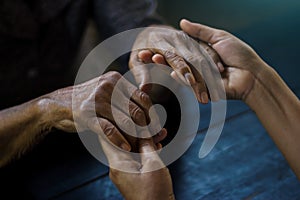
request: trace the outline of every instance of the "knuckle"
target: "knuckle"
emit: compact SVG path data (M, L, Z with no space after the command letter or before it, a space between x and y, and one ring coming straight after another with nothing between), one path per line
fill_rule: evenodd
M112 91L114 87L114 85L110 80L104 79L106 80L102 80L98 85L97 92L103 92Z
M165 58L171 61L175 61L178 60L179 56L176 55L176 53L170 50L166 50L165 52L164 50L164 54Z
M111 71L106 74L114 78L119 79L123 76L118 72L116 71Z
M133 131L134 130L130 130L134 128L134 124L131 119L127 118L124 118L122 121L122 123L124 127L125 128L129 131Z
M110 137L116 133L117 131L114 125L113 126L110 122L106 121L106 123L104 123L102 128L104 133L107 137Z
M134 107L132 110L132 116L135 121L140 122L146 122L146 118L144 112L138 107Z
M186 60L190 63L192 64L197 62L198 60L203 59L203 58L198 55L197 56L189 53L190 54L187 54L184 56L185 60Z
M149 105L153 104L152 103L151 99L150 99L149 95L148 95L144 92L140 91L142 92L139 92L140 98L142 101Z

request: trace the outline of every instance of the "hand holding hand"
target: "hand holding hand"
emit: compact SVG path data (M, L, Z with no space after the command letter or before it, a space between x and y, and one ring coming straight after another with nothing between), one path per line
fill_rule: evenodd
M226 93L228 99L238 99L245 100L251 90L252 89L257 76L263 68L262 66L266 66L263 61L255 52L251 47L231 34L225 31L216 29L204 25L193 23L183 19L180 23L182 30L191 36L200 40L200 45L207 44L211 49L214 49L207 52L216 52L221 60L214 59L217 65L222 77ZM161 53L154 54L150 54L146 52L141 52L138 57L144 61L151 60L158 64L168 64L165 54ZM218 96L213 92L209 90L211 100L219 100L213 96ZM203 76L210 76L205 80L215 80L210 74L203 74ZM174 78L178 80L176 74L172 74ZM200 53L197 51L193 51L195 55ZM198 77L197 74L193 72L194 77ZM202 68L206 66L199 66ZM210 55L216 56L210 53ZM189 58L183 57L185 59Z
M125 199L132 200L156 200L175 199L173 194L172 183L171 177L168 170L164 165L155 151L155 150L159 149L154 145L152 138L147 139L141 139L138 141L139 153L140 151L139 158L135 159L130 155L123 151L111 145L108 141L104 139L100 139L101 144L104 151L108 159L110 166L110 177L113 182L117 187L122 194ZM162 132L165 132L164 128Z
M212 75L219 70L217 68L213 68L209 66L204 62L206 58L201 52L198 47L197 42L190 38L185 33L166 26L159 27L150 27L144 30L137 38L133 48L138 50L132 52L129 65L132 70L138 84L140 84L140 89L148 93L151 91L151 85L147 84L151 79L148 69L144 64L155 62L161 64L168 64L174 70L171 75L179 80L183 83L191 86L198 100L203 103L208 103L208 96L206 84L202 77L203 76L211 77L208 80L210 85L215 85L215 81ZM215 51L205 43L200 43L201 47L211 56L215 63L221 63L219 58ZM196 63L202 67L202 71L198 72L190 63ZM217 94L211 94L217 101L218 97ZM157 55L162 55L164 59L162 59Z
M101 134L102 130L111 142L125 150L136 150L134 145L137 139L116 128L116 119L126 127L134 127L134 123L143 126L147 125L149 121L149 117L148 113L151 106L151 101L147 94L139 90L128 81L123 78L118 72L109 72L97 78L93 79L82 84L58 90L48 95L46 95L40 103L47 109L48 113L45 121L50 121L52 127L68 132L76 132L76 128L80 131L91 130L97 134ZM118 105L112 105L112 94L114 90L118 95ZM153 137L155 142L155 143L165 137L165 134L160 134ZM130 116L125 115L127 108L128 110L128 100L129 98L129 110ZM121 84L116 85L119 80L122 81ZM75 91L75 98L72 98L72 96ZM158 119L155 124L159 125ZM112 110L114 108L114 116ZM157 130L161 130L160 126Z
M263 61L255 52L252 48L238 38L227 32L222 30L216 29L203 25L195 23L192 23L186 20L182 20L180 23L181 29L193 37L195 37L203 41L208 44L217 52L225 66L221 71L225 87L227 98L232 99L238 99L245 100L250 91L253 87L257 74L259 74L262 69L262 66L266 66Z

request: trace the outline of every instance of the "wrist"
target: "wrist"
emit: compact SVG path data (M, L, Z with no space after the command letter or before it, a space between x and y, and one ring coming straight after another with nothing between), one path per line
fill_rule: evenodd
M255 77L254 83L252 88L249 92L244 101L251 109L255 111L258 109L262 109L262 105L268 104L268 108L270 106L276 107L280 107L282 105L279 105L282 98L284 98L286 91L288 91L286 86L282 79L279 76L275 70L266 64L264 63L260 70L256 72Z
M39 98L37 102L37 108L39 111L41 117L40 118L40 126L43 130L47 130L49 131L54 128L67 131L65 127L62 126L62 124L66 124L66 122L73 121L73 117L72 112L71 105L66 105L66 101L61 101L61 99L56 97L59 96L58 91L56 91L46 95L45 95Z

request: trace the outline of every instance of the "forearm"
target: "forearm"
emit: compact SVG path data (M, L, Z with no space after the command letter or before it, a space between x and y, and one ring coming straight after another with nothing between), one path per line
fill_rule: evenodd
M26 103L0 111L0 119L1 123L0 128L0 167L6 164L13 159L19 156L25 152L43 136L50 131L51 127L49 123L45 120L46 110L43 105L43 98L39 98Z
M265 64L262 64L266 66L257 77L256 81L253 88L246 98L246 102L252 109L255 112L270 136L283 154L298 177L300 179L300 158L299 160L300 151L300 101L293 93L279 76L276 72Z
M50 132L53 127L60 128L60 124L62 124L63 120L67 119L65 110L58 106L56 102L51 99L55 92L38 98L26 103L10 108L0 111L0 122L1 120L0 129L0 168L6 164L13 159L18 157L39 141L45 135Z

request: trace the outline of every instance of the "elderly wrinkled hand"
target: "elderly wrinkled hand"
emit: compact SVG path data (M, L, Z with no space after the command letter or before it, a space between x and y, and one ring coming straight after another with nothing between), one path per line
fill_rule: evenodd
M174 70L171 74L172 77L181 82L192 87L193 90L198 101L204 103L208 103L209 96L206 84L203 78L203 76L207 77L208 84L216 86L214 74L219 72L218 66L222 69L223 67L217 53L208 45L206 43L200 42L201 47L206 52L200 50L197 42L189 37L186 33L174 29L169 27L161 26L159 27L149 27L139 34L133 47L133 51L131 54L129 66L132 70L138 84L140 84L140 89L148 93L151 89L151 85L147 84L151 79L149 71L149 68L144 65L145 64L153 62L163 64L168 64ZM214 69L208 65L206 61L205 53L209 55L217 65ZM214 99L218 101L219 97L217 93L209 94ZM197 66L195 67L191 64L192 63ZM196 67L200 68L197 71Z
M135 144L136 139L134 135L129 135L116 127L116 120L117 120L126 127L133 126L135 123L141 126L147 125L149 121L149 108L152 106L151 101L147 94L139 90L117 72L109 72L91 80L78 85L61 89L50 94L39 104L43 104L49 112L47 121L52 121L52 127L69 132L76 132L76 127L78 131L91 130L98 134L104 133L112 143L126 150L134 150L131 144ZM158 134L154 136L155 142L160 140L167 135ZM112 95L114 91L116 93L118 98L114 105L112 103ZM128 111L128 106L130 116L126 115ZM158 127L160 122L156 121ZM117 84L119 80L122 84ZM160 126L157 130L161 130Z
M186 20L182 20L180 24L182 30L191 36L198 39L212 48L218 55L220 59L217 63L217 65L222 77L222 81L224 85L227 99L238 99L245 100L253 86L255 79L255 75L262 69L263 61L255 52L252 48L228 32L203 25L195 23L192 23ZM139 56L144 62L150 59L151 60L158 64L169 64L166 55L158 52L157 54L140 53ZM210 97L214 101L214 91L209 91ZM218 80L215 78L210 76L205 80ZM198 55L199 51L194 51L193 54ZM182 57L188 61L189 57ZM198 76L194 74L196 78ZM202 75L206 77L206 74Z

